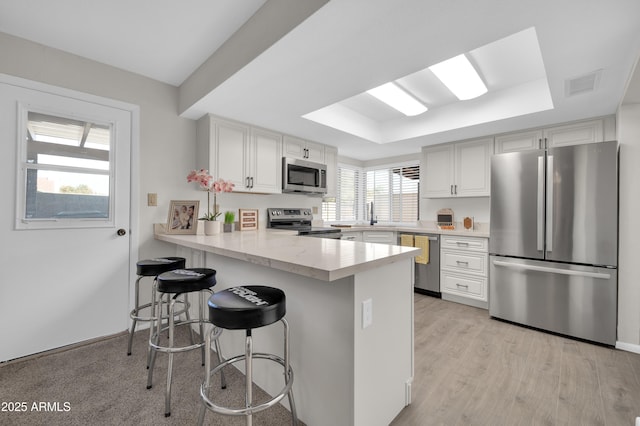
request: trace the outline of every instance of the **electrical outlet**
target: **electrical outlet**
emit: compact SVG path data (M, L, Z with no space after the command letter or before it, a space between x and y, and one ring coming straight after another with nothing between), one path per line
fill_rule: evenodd
M157 193L149 193L147 194L148 202L148 206L157 206Z
M316 206L312 207L312 213L315 214L313 215L318 214L318 208L319 207Z
M372 303L372 299L368 299L362 302L362 328L364 329L372 325L373 318Z

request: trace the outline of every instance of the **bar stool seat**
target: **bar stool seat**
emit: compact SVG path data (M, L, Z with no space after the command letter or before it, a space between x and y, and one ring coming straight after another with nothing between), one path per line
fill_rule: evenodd
M209 319L214 326L207 336L206 348L210 348L212 338L217 341L223 329L232 330L246 330L245 353L225 360L212 370L210 366L210 350L206 350L205 363L205 379L200 390L202 404L199 415L199 424L203 424L206 409L224 415L245 416L247 426L252 425L252 414L262 411L273 406L287 395L291 409L293 425L298 424L292 389L293 379L293 372L289 363L289 326L285 318L286 310L286 295L281 289L264 286L238 286L215 293L208 299ZM226 366L243 360L245 361L245 407L241 408L225 407L212 402L209 396L211 376L220 371ZM284 368L285 384L281 391L269 400L258 405L253 406L252 385L252 362L254 358L270 360L279 364ZM252 330L278 322L282 322L284 329L284 358L271 354L253 352Z
M136 263L137 275L138 277L135 283L135 292L134 296L135 304L134 308L130 312L130 318L133 319L129 335L127 355L131 355L133 338L138 321L151 322L155 317L155 313L152 308L154 304L151 302L141 305L139 301L140 297L139 289L142 278L147 277L153 277L152 292L151 291L152 299L155 292L156 279L158 275L171 270L184 268L186 263L186 259L182 257L160 257L150 259L140 260ZM147 309L151 310L148 316L143 315L142 311ZM189 307L184 306L184 310L177 312L178 315ZM150 327L150 336L154 327ZM147 367L149 363L149 358L148 356Z
M155 331L149 339L149 345L151 352L151 360L148 374L147 389L152 387L154 365L157 352L168 353L168 361L167 382L165 396L165 417L170 416L171 389L174 354L191 350L201 348L203 366L205 357L204 350L205 345L203 327L205 319L203 314L204 292L212 293L211 289L216 283L216 271L208 268L183 268L161 273L157 278L157 292L163 295L170 295L169 304L168 323L166 327L161 327L161 318L156 318L154 322L155 326ZM184 302L188 305L188 293L199 292L198 318L191 319L187 309L186 314L186 320L175 322L175 305L179 296L184 295ZM191 345L175 346L175 328L179 326L188 326L191 338ZM193 331L191 327L193 323L198 323L200 328L200 342L194 342ZM159 337L162 332L168 330L169 335L168 345L159 344ZM158 312L162 312L163 297L159 297Z

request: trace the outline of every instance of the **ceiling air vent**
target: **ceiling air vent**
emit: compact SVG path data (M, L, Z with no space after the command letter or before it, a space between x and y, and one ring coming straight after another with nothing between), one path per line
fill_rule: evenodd
M567 97L594 91L597 87L599 82L602 70L597 70L597 71L578 77L571 79L565 80L565 93Z

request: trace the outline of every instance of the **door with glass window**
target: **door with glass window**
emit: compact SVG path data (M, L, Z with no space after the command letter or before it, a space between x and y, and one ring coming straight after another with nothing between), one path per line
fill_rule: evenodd
M128 314L130 255L130 163L133 110L116 102L57 89L30 88L28 84L5 83L0 78L0 133L4 154L0 160L0 175L5 208L0 210L0 239L2 243L2 279L0 283L0 314L2 323L0 361L7 360L123 331L127 328Z

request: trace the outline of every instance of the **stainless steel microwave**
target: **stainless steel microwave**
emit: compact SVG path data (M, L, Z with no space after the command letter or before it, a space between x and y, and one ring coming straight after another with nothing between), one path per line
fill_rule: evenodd
M327 192L326 177L326 165L299 159L290 158L284 157L282 164L283 178L282 180L283 184L282 191L292 193L324 194Z

